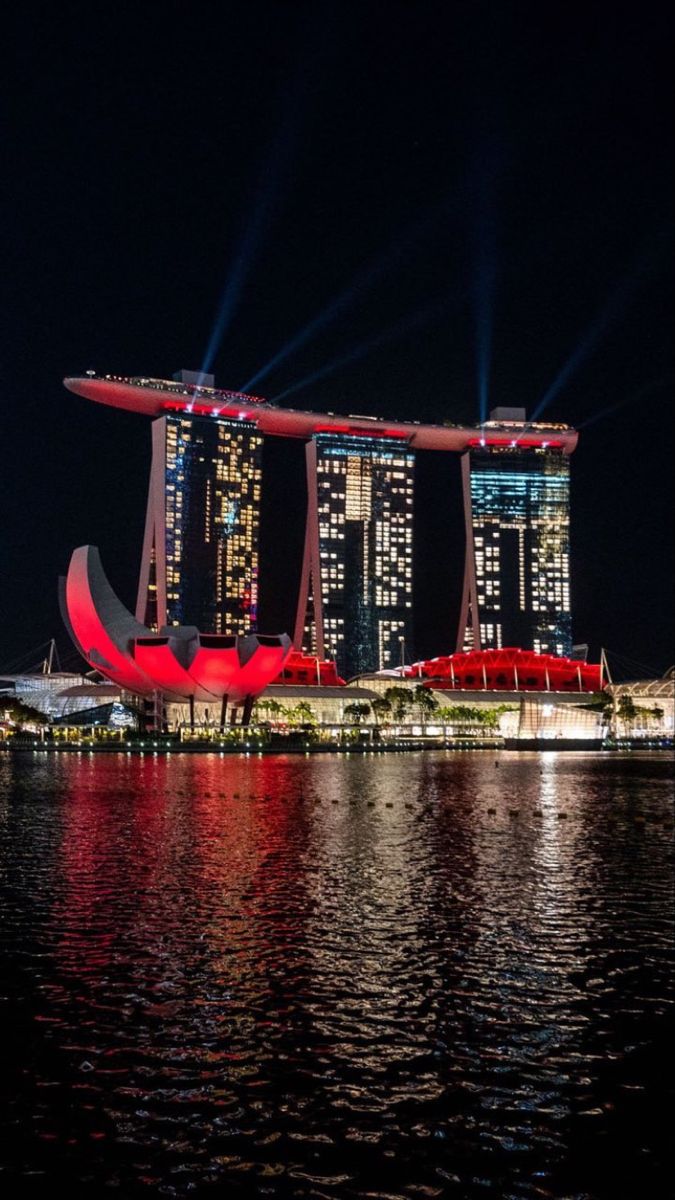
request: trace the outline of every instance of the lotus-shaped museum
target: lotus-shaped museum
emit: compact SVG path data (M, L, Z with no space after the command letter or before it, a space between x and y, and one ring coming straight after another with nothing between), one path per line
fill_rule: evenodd
M248 723L254 700L282 670L291 652L292 646L289 636L252 634L239 636L202 633L194 626L168 626L154 632L137 621L116 596L104 573L97 547L83 546L73 551L66 579L60 579L60 593L63 618L76 647L91 667L122 688L139 696L149 698L158 694L169 700L221 702L221 725L228 705L243 706L243 722Z

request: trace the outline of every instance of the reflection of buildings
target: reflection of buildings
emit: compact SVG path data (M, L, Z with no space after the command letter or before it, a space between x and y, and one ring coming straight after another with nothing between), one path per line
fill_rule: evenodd
M414 454L403 440L379 436L356 436L330 432L316 434L307 445L308 510L305 549L294 643L323 657L334 654L339 672L349 678L372 667L391 667L401 660L400 639L411 639L412 597L413 503Z
M224 798L222 762L214 756L99 758L96 763L80 755L68 755L63 764L69 802L62 816L50 805L50 840L60 883L52 910L55 958L66 979L87 977L80 1007L85 1016L109 982L106 978L112 961L131 980L135 995L145 998L138 1011L139 1037L150 1040L167 1018L159 1003L168 995L184 1014L175 1052L203 1058L204 1073L213 1069L213 1055L208 1046L226 1021L254 1029L255 996L269 995L282 976L290 991L276 1002L291 1014L294 974L278 967L286 948L278 930L291 928L301 943L304 887L302 865L307 843L290 765L282 771L284 786L280 788L276 761L232 758L228 765L228 798ZM121 787L128 807L123 820L113 798ZM114 1045L114 1020L99 1033ZM297 944L291 947L294 967L302 962ZM239 803L230 792L256 798ZM251 1020L241 1018L242 995Z
M136 619L156 630L166 625L194 624L207 633L247 634L256 628L258 576L258 545L262 439L251 421L183 413L158 418L153 424L153 455Z
M457 649L494 649L510 646L567 656L572 649L569 571L569 460L563 443L553 427L544 438L540 427L525 424L525 409L496 409L462 460L467 539L465 580Z

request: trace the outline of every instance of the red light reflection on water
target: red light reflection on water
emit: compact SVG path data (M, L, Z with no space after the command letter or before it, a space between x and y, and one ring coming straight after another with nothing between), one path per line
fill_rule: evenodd
M300 862L306 850L307 828L297 791L289 793L289 763L260 757L91 755L84 754L69 761L69 794L64 806L60 857L63 886L54 918L61 932L59 957L70 974L99 975L117 961L120 950L127 960L135 944L145 965L146 979L163 976L174 940L179 936L183 949L192 936L202 962L207 954L213 968L232 974L232 961L247 960L246 970L254 973L273 956L279 938L297 940L300 933L297 917L308 904ZM293 922L284 923L284 908L293 912Z

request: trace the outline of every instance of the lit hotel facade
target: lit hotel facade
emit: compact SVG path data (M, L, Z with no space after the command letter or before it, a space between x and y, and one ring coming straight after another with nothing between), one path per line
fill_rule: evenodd
M93 373L64 381L70 390L88 399L154 417L152 468L136 617L150 628L189 623L214 634L246 634L256 629L262 440L267 435L302 439L307 445L307 525L294 642L323 658L336 658L342 676L401 665L402 647L412 647L414 461L418 449L461 454L466 530L466 562L457 648L486 649L513 646L565 656L572 650L569 566L569 457L577 445L578 433L569 426L526 422L524 409L496 409L484 426L436 425L282 408L253 396L214 388L212 378L183 371L171 381L141 377L97 376Z
M257 629L258 573L262 438L252 422L183 413L164 416L152 423L153 454L136 617L150 628L159 629L165 626L196 625L205 633L246 635Z
M412 640L412 619L414 455L404 439L327 432L316 434L306 446L308 505L306 536L294 644L322 657L335 658L339 673L349 678L369 670L395 667L401 662L403 646Z
M497 409L481 430L481 434L461 457L466 529L466 565L457 650L515 647L559 655L572 654L569 546L569 459L553 426L549 439L533 435L523 409ZM493 441L494 429L510 431L510 439Z

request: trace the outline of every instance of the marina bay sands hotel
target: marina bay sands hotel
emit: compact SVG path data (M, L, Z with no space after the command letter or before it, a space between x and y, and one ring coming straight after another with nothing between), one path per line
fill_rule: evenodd
M526 422L525 409L496 408L481 427L422 424L281 408L254 396L214 388L214 377L182 371L172 381L87 374L63 382L79 396L153 417L151 474L136 614L138 621L152 628L189 623L214 634L246 634L256 630L259 581L258 562L263 437L295 437L306 441L307 521L294 636L295 647L336 661L340 674L348 678L364 672L400 665L402 645L412 643L414 469L417 450L450 451L461 455L466 537L464 581L456 650L514 647L567 656L572 650L569 568L569 460L579 436L570 426Z

